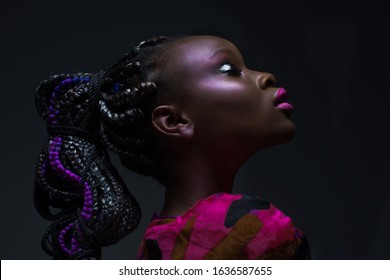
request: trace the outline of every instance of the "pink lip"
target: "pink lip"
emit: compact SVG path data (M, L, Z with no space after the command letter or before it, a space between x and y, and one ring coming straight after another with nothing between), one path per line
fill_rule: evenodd
M287 91L283 88L279 88L276 93L275 95L274 102L274 106L277 108L287 110L293 110L293 106L285 101L287 101Z
M276 106L276 108L289 110L293 110L294 109L292 105L286 102L282 103L281 103Z

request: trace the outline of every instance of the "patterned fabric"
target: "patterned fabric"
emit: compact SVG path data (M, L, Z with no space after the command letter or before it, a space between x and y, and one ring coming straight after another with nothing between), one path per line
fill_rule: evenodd
M301 231L293 226L291 219L271 204L258 197L241 194L217 193L198 201L198 202L181 216L163 217L155 213L145 232L142 242L137 255L137 259L189 259L194 260L211 259L310 259L310 249L307 241Z

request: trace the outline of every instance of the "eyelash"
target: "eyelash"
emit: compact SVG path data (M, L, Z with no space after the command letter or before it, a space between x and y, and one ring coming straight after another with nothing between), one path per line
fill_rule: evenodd
M241 75L242 70L238 68L233 64L229 63L224 63L219 69L220 72L235 76L237 76ZM230 69L226 70L225 68L225 70L223 69L225 65L229 65L230 67Z

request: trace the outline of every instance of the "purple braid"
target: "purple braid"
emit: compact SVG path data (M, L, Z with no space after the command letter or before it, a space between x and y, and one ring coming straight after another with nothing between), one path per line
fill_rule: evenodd
M115 243L134 230L138 224L141 216L139 205L130 193L115 168L110 162L107 151L98 138L99 132L98 102L103 71L91 79L92 75L79 73L53 76L41 83L37 90L36 101L36 106L40 115L46 120L50 137L47 145L43 148L37 164L34 195L36 208L43 217L53 221L48 230L42 238L42 246L46 253L57 259L99 259L101 255L101 247ZM59 209L59 213L53 214L53 207Z
M62 138L59 136L55 136L55 138L50 141L49 150L49 162L53 171L57 173L60 177L76 186L81 185L82 177L65 168L62 164L59 156L62 144ZM58 86L55 87L50 99L49 114L49 118L51 125L56 125L59 112L59 110L55 109L58 99L59 99L64 88L73 86L80 82L89 82L91 78L87 77L84 78L76 76L72 79L68 78L60 82ZM71 236L71 249L68 249L65 243L65 235L75 226L74 223L69 223L61 232L58 237L61 248L70 256L75 253L80 251L80 248L75 236ZM87 221L91 218L92 212L92 202L93 204L91 189L87 182L84 182L84 201L81 215L83 219ZM43 164L43 170L47 167Z

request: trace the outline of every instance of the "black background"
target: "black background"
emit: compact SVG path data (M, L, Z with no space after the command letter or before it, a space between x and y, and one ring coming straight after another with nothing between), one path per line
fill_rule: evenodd
M359 3L352 1L177 1L16 1L3 3L1 11L1 148L1 259L49 259L40 247L40 240L49 223L38 215L33 205L33 184L35 164L40 150L47 138L44 122L39 118L34 106L35 89L41 80L58 73L93 72L106 68L124 53L131 45L154 35L206 34L224 37L236 44L241 51L249 68L272 72L289 93L289 99L294 106L293 119L297 128L297 135L290 143L270 148L257 154L244 165L237 175L233 192L258 195L269 200L293 219L294 223L305 232L316 255L323 259L390 259L389 193L389 124L390 86L389 56L389 1L366 1ZM152 180L127 170L114 158L116 164L125 181L143 209L143 221L134 233L117 244L103 249L103 259L134 259L144 230L153 211L159 210L163 202L163 189Z

